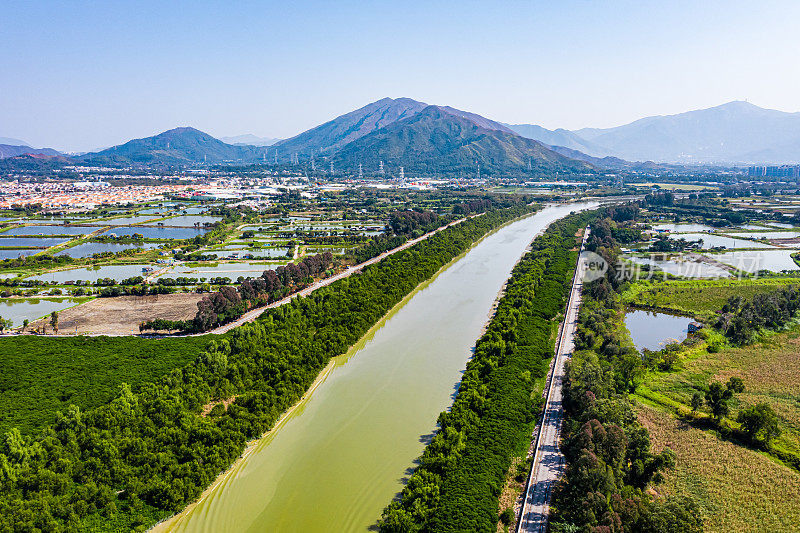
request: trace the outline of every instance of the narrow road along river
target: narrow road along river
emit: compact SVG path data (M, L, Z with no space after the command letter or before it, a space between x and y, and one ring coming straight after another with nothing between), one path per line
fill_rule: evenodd
M533 237L551 223L572 211L597 206L596 202L547 207L531 217L509 224L490 235L402 302L348 353L335 359L311 393L267 435L258 441L233 468L206 491L199 502L154 530L161 532L321 532L364 531L377 521L384 506L401 490L404 477L422 451L426 438L435 430L437 414L449 406L475 342L480 335L499 290Z

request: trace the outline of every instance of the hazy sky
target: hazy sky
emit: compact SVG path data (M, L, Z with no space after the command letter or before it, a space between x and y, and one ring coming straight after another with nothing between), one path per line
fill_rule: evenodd
M188 124L217 136L251 133L262 136L287 137L380 98L404 96L472 111L500 121L570 128L615 126L647 115L676 113L744 98L763 107L800 112L800 2L794 1L493 1L254 2L164 1L49 2L32 0L4 2L0 24L0 135L65 150L86 150L114 144Z

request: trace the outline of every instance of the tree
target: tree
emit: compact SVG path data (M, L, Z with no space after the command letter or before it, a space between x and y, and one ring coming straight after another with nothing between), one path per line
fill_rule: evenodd
M720 422L729 412L728 400L732 398L734 393L740 393L744 391L745 387L741 378L733 377L728 380L726 386L719 382L714 382L709 385L709 389L705 395L706 401L712 411L712 415Z
M760 436L767 445L772 440L780 435L781 431L776 413L767 403L760 403L756 405L739 412L737 420L741 425L746 434L752 441L756 441Z
M58 312L56 311L51 312L50 321L51 326L56 334L58 333Z
M709 389L705 394L705 399L711 410L713 417L720 421L729 413L728 400L732 397L732 393L731 389L725 387L719 382L714 382L709 385Z
M24 333L29 324L29 320L27 318L23 320L22 330Z
M728 389L735 393L739 393L744 392L745 388L744 384L742 379L738 377L731 377L728 381L726 385L727 389Z
M691 402L692 411L695 412L702 407L703 403L703 397L699 392L695 392L692 397Z
M7 319L3 319L0 315L0 333L4 332L6 328L10 328L13 327L13 321Z

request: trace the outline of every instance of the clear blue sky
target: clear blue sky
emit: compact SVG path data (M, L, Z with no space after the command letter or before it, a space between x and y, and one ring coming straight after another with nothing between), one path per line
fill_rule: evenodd
M800 1L539 1L269 2L149 1L28 1L4 2L0 24L0 136L20 138L34 145L81 151L111 145L181 125L191 125L217 136L253 133L262 136L287 137L384 96L406 96L430 103L450 105L506 122L539 124L551 128L608 127L653 114L670 114L743 99L764 107L800 112L800 36Z

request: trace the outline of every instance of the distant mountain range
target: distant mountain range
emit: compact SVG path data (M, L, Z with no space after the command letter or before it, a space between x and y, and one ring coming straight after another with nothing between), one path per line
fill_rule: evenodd
M663 168L663 164L713 164L800 163L800 113L788 113L760 108L746 102L731 102L720 106L675 115L647 117L622 126L603 129L587 128L573 131L562 129L550 130L534 124L503 124L476 114L446 106L434 106L408 98L384 98L331 120L289 139L279 140L249 134L218 139L191 127L176 128L151 137L133 140L121 145L73 157L72 161L101 165L187 166L207 164L274 162L288 164L297 161L307 165L313 157L319 168L324 169L332 162L337 172L355 172L360 163L367 173L375 172L381 160L394 174L401 165L408 172L435 174L472 173L478 171L500 175L514 175L585 172L596 168L627 169ZM0 158L12 158L26 154L61 156L59 152L48 148L36 149L19 140L1 138L18 144L0 144ZM35 159L28 158L25 164L33 164Z
M398 121L416 114L423 110L428 105L408 98L385 98L340 116L319 126L315 127L296 136L282 141L275 145L279 155L286 159L291 158L290 154L297 153L307 155L327 155L336 151L349 143Z
M735 101L715 107L672 115L647 117L622 126L604 129L588 128L572 131L560 129L548 130L539 126L526 124L511 125L507 126L519 134L548 144L566 147L596 157L616 157L631 161L651 161L686 164L715 164L800 163L800 113L790 113L761 108L743 101Z
M25 154L29 154L53 156L61 155L61 153L51 148L43 148L39 149L33 148L27 145L18 145L0 144L0 159L8 158L18 156Z
M30 144L26 142L19 139L6 137L0 137L0 144L4 145L21 146L25 146L30 147Z
M221 137L218 139L228 144L239 145L266 146L270 146L280 141L282 139L275 138L259 137L252 134L244 134L244 135Z
M444 106L433 106L407 98L385 98L327 122L290 139L280 141L270 147L247 144L229 144L193 128L179 128L96 152L84 154L75 158L88 164L121 165L181 166L201 164L275 162L287 165L299 160L306 167L313 157L325 171L332 162L336 173L355 173L360 163L367 173L377 171L382 160L388 173L396 175L401 165L407 172L444 174L465 173L525 174L562 172L579 173L593 170L592 164L559 154L537 141L522 137L504 125L476 114ZM262 139L250 135L230 138L225 140L254 142Z
M407 172L422 173L476 173L480 168L484 173L567 172L585 172L592 169L591 164L574 160L556 153L540 143L520 136L503 124L472 113L445 106L433 106L408 98L384 98L274 145L280 160L290 160L294 154L325 159L334 163L334 168L353 170L360 164L369 172L374 172L382 161L394 174L401 165Z
M350 169L362 164L373 172L381 161L394 172L402 165L407 172L435 174L475 173L479 170L485 173L501 174L533 172L537 173L558 171L569 173L579 173L593 170L592 165L558 154L539 142L519 136L501 125L478 116L439 106L426 106L421 111L357 138L330 156L335 165Z
M263 159L266 149L262 147L243 145L233 145L225 143L205 133L190 127L179 127L148 138L135 139L123 144L100 151L80 155L77 159L92 164L106 164L110 165L129 164L177 166L192 165L200 163L215 164L230 162L245 162Z

